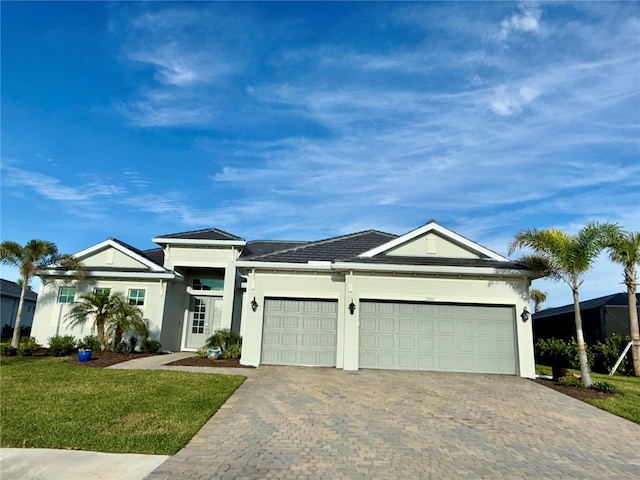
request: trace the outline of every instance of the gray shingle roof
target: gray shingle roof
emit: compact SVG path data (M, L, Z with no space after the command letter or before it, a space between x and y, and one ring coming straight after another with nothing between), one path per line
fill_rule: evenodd
M162 248L159 248L142 251L134 247L127 243L113 237L110 237L110 241L111 240L130 250L139 255L154 263L159 266L164 268L164 253Z
M378 255L373 257L356 257L344 260L348 262L371 264L402 265L438 266L481 267L489 267L509 269L526 270L527 266L514 262L505 262L496 260L484 259L454 258L432 257L394 256Z
M7 296L16 298L20 298L22 287L16 283L5 279L0 279L0 294L3 296ZM37 301L37 293L28 288L25 293L25 300Z
M333 261L351 258L383 244L398 237L395 235L374 230L369 230L342 236L335 237L314 242L305 243L280 251L253 256L246 259L251 261L264 262L307 263L311 261Z
M302 246L310 242L305 241L271 240L255 240L247 242L247 243L242 252L241 258L246 259L255 256L259 256L269 254Z
M205 229L162 235L157 238L187 239L192 240L202 240L225 241L244 241L244 239L242 238L215 228L211 228Z
M604 306L628 306L628 297L627 293L616 293L580 302L579 304L581 312L583 311ZM561 307L549 308L533 314L533 319L539 319L574 312L574 307L573 303ZM640 304L640 294L637 294L638 303Z

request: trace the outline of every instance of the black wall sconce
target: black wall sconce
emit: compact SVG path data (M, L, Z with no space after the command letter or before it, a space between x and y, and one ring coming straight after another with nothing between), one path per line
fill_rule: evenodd
M255 295L253 299L251 302L251 307L254 313L255 312L256 312L259 306L258 302L256 300Z
M522 314L521 312L520 316L523 322L527 322L530 318L531 316L526 306L523 309Z
M354 303L352 299L352 302L348 305L348 309L349 309L351 315L353 315L356 309L356 305Z

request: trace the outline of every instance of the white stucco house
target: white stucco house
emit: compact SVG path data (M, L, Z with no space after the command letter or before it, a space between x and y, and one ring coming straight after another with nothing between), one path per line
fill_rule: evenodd
M126 292L131 302L139 305L152 328L152 336L160 340L166 350L196 351L217 328L232 328L243 335L242 364L257 366L269 364L333 367L346 370L365 368L493 373L535 377L531 320L527 319L528 293L533 274L526 268L432 221L402 236L371 230L312 242L284 241L248 241L215 228L160 236L153 239L161 248L142 251L113 238L75 254L85 265L85 279L76 282L69 272L54 268L41 272L42 283L32 333L43 345L52 334L72 334L79 337L92 333L77 327L71 330L64 320L70 304L79 294L105 288Z

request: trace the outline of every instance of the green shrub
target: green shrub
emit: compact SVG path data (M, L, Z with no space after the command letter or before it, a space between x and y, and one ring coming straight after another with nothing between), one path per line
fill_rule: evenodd
M197 350L196 351L195 353L198 357L203 358L207 357L207 349L204 347L202 347Z
M133 336L131 336L128 341L130 349L130 352L135 352L137 347L138 341L137 337Z
M48 352L50 356L59 357L68 355L76 349L76 341L74 337L70 335L65 336L55 336L48 339L49 344L49 348Z
M612 385L605 381L595 381L591 387L594 390L604 393L614 393L615 391L614 387Z
M583 384L582 380L570 375L559 378L559 383L564 386L571 387L581 387L584 385Z
M97 336L93 335L87 335L83 339L78 340L77 345L78 349L97 351L100 351L101 347L100 348L100 343Z
M228 345L225 349L221 354L221 358L226 359L233 359L240 358L241 354L242 347L241 344L231 344L233 345Z
M550 339L538 339L535 345L535 356L537 362L546 365L553 366L570 367L573 362L574 352L571 344L559 339L552 338Z
M630 336L612 336L603 342L599 342L592 348L593 356L593 371L600 373L609 373L615 364L627 345L630 341ZM629 351L618 368L616 372L622 375L634 376L632 357Z
M124 354L128 354L132 352L131 343L127 341L122 341L116 346L115 350L116 352Z
M146 338L142 341L141 348L144 353L157 353L160 349L162 345L159 341L153 340L149 338Z
M36 341L36 339L32 337L26 337L21 340L19 349L18 353L22 356L32 356L35 352L40 346Z
M239 334L228 329L222 329L215 332L212 336L207 339L206 347L211 348L219 348L221 351L221 358L239 358L242 344L242 338ZM237 356L225 356L226 349L232 349L229 353Z
M10 345L3 345L1 349L1 352L3 356L8 356L6 357L12 356L16 356L19 350L15 348Z

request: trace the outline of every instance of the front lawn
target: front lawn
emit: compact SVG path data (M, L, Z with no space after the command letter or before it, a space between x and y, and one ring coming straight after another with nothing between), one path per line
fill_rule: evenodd
M185 445L243 382L246 377L164 371L118 370L85 368L65 363L66 358L36 357L4 357L0 359L1 371L0 380L1 402L0 409L1 447L16 447L74 449L105 452L157 454L172 455Z
M640 424L640 377L610 376L591 372L592 378L594 382L600 382L605 381L615 388L616 394L610 398L601 400L593 399L584 400L589 404L618 416L625 418L633 422ZM551 367L536 365L536 373L544 375L551 375ZM580 375L580 370L568 370L569 375L575 373Z

